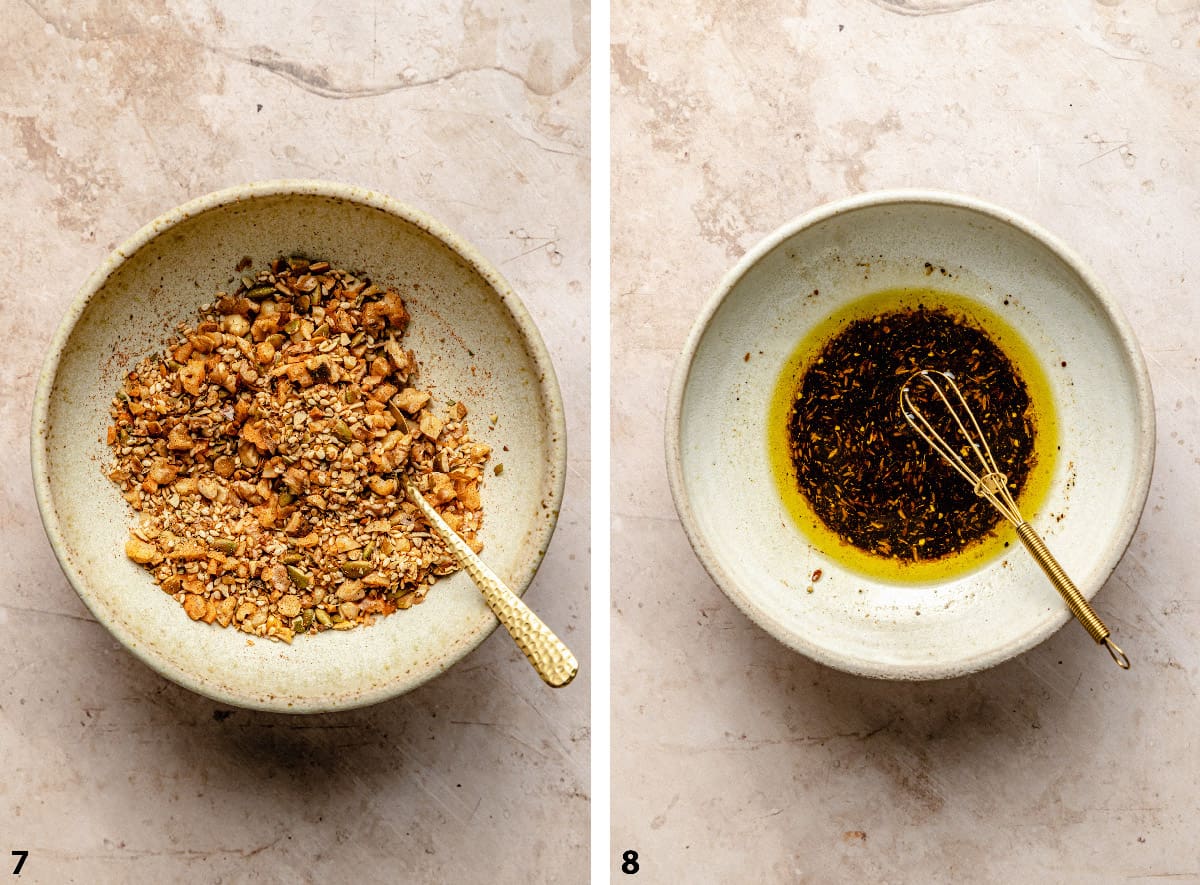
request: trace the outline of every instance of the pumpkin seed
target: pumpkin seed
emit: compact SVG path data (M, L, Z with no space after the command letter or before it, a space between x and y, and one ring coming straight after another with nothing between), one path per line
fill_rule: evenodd
M368 562L361 560L355 561L346 561L341 566L342 573L348 577L355 578L359 578L363 577L372 571L372 565Z

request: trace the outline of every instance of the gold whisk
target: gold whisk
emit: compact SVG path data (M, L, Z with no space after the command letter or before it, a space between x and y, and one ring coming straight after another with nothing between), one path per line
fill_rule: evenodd
M1019 538L1063 598L1068 608L1097 643L1105 645L1113 659L1123 669L1130 669L1129 657L1111 640L1110 632L1035 531L1023 518L1007 486L1007 477L999 468L975 417L950 373L933 370L919 370L909 377L900 392L901 410L907 423L938 452L941 457L971 484L976 495L986 498L1015 528ZM936 393L962 437L984 470L977 474L964 458L967 449L956 450L933 426L911 399L908 388L915 383L925 383ZM957 402L953 404L939 381L948 386ZM963 421L964 414L970 424Z

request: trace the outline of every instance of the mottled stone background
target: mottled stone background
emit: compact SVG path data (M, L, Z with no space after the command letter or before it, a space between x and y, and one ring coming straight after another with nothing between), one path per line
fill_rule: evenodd
M586 877L589 780L587 545L588 477L589 16L586 2L472 0L390 3L0 0L5 47L0 59L0 469L0 755L0 864L17 848L31 851L22 882L580 882ZM553 355L566 402L571 462L559 530L527 598L580 654L585 670L572 688L546 690L502 630L449 674L396 701L348 714L295 718L227 710L166 682L124 652L90 616L59 572L36 515L27 454L31 399L45 346L75 290L115 244L173 205L220 187L272 177L317 177L370 186L426 210L472 241L507 276L530 309Z
M1200 230L1200 1L1184 0L1032 2L1028 0L749 0L745 2L616 0L613 10L614 645L613 870L626 847L640 851L640 882L1055 882L1200 881L1198 715L1200 596L1195 573L1200 485L1200 309L1194 265ZM1143 344L1157 402L1159 448L1148 504L1128 555L1095 601L1136 661L1124 674L1073 624L1027 655L978 676L936 684L894 685L857 679L818 666L784 648L740 614L702 572L675 517L663 467L662 426L667 382L690 325L722 275L746 249L784 221L824 201L857 192L894 186L929 186L975 194L1026 214L1067 239L1106 282Z

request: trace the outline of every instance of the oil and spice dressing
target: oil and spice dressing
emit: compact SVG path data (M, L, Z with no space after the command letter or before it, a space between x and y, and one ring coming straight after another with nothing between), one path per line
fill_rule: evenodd
M913 371L928 367L952 372L980 421L1021 508L1034 513L1049 489L1057 437L1049 385L1035 358L1014 330L995 313L964 297L929 289L897 289L875 293L846 307L819 325L794 351L777 383L769 415L769 449L777 486L794 520L822 552L857 572L908 581L931 580L971 569L1002 550L1012 535L995 510L910 430L899 411L898 390Z

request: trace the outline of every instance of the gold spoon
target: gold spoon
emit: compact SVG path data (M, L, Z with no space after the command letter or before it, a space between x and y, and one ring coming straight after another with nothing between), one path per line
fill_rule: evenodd
M552 687L563 687L570 683L578 672L578 662L574 655L554 633L470 548L423 497L413 481L400 473L398 477L409 500L418 507L436 533L450 549L459 563L469 574L482 593L488 605L544 681Z

